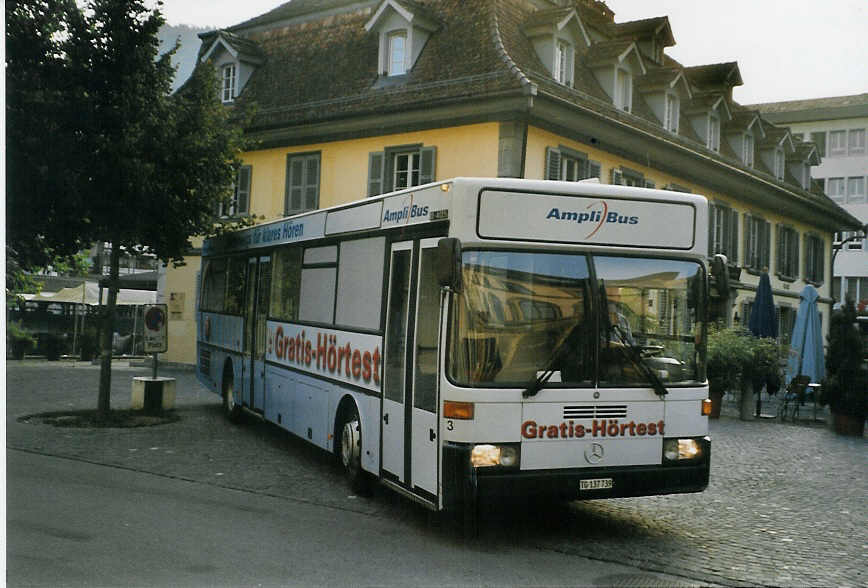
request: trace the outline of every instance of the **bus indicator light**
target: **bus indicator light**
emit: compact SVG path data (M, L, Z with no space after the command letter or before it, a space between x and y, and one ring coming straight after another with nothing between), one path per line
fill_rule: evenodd
M701 412L701 416L709 416L711 413L712 405L712 401L707 398L702 401Z
M449 419L466 420L472 420L474 417L474 404L469 402L445 401L443 414L445 418Z

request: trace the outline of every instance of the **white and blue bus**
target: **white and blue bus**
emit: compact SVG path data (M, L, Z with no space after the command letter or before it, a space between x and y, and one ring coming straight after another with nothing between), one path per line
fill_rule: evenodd
M375 480L435 510L472 508L498 495L536 495L568 500L700 492L709 481L708 388L704 367L707 301L707 201L698 195L623 186L514 179L456 178L258 225L205 241L198 318L198 378L221 398L230 420L250 411L337 456L356 490Z

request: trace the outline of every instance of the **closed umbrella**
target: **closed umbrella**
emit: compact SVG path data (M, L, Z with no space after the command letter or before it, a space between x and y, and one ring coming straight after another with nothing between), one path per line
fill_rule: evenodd
M807 285L800 294L800 302L796 318L790 349L786 373L786 381L788 385L795 376L804 375L810 376L812 382L819 383L825 378L825 368L823 352L823 344L820 320L820 314L817 306L818 292L813 286Z
M748 328L753 336L763 338L777 338L778 332L778 327L769 274L764 272L760 278L754 302L751 307ZM756 416L761 417L761 387L753 389L756 396ZM778 379L774 378L774 386L778 386ZM773 386L769 386L769 392L774 393ZM746 407L750 405L745 402Z
M763 273L760 278L755 300L751 308L748 326L751 333L756 337L771 338L776 338L778 334L778 328L771 286L770 279L767 273Z

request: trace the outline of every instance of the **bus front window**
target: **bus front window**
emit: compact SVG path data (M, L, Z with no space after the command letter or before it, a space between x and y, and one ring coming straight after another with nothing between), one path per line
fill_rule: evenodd
M540 372L550 368L556 370L550 382L576 386L591 385L593 370L593 339L594 322L591 312L589 273L587 258L581 254L526 253L503 251L466 251L463 255L463 291L456 297L452 318L449 370L450 378L458 384L508 387L524 386ZM564 349L557 359L561 365L551 366L554 350Z
M700 322L704 312L704 280L701 266L694 262L676 260L596 256L593 261L602 297L607 309L603 328L608 332L602 338L600 357L600 386L647 385L648 377L634 363L637 356L667 385L674 383L684 384L698 383L702 380L700 355L702 331Z
M553 372L546 386L654 387L699 384L704 376L702 365L704 298L704 275L701 265L692 261L632 257L592 256L583 254L500 251L464 251L463 256L463 290L453 298L449 342L448 375L457 385L491 387L525 387L542 373ZM591 285L591 263L597 282Z

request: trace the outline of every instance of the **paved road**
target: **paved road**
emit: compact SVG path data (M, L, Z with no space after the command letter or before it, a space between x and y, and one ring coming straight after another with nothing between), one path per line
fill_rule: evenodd
M725 418L713 423L712 483L707 491L698 495L579 502L566 505L515 505L487 513L478 542L461 546L476 554L507 552L513 557L527 558L539 552L563 556L565 562L593 560L616 563L693 582L733 585L811 585L862 586L868 584L868 515L868 444L865 439L840 438L824 428L762 421L746 422ZM280 499L361 517L365 524L391 524L394 532L455 543L454 530L432 521L423 510L383 490L366 499L349 495L334 462L321 452L267 424L253 421L239 427L227 424L221 416L218 399L197 385L191 373L178 373L178 423L137 429L65 429L19 422L20 417L42 411L95 406L98 370L92 367L23 362L7 366L7 444L11 448L153 474L169 480L194 482L211 488L234 489L269 500ZM115 368L113 380L113 407L128 407L131 377L147 370ZM451 579L457 583L488 582L486 577ZM593 581L605 584L631 581L628 576ZM545 583L517 577L511 583ZM582 581L565 575L562 583Z

